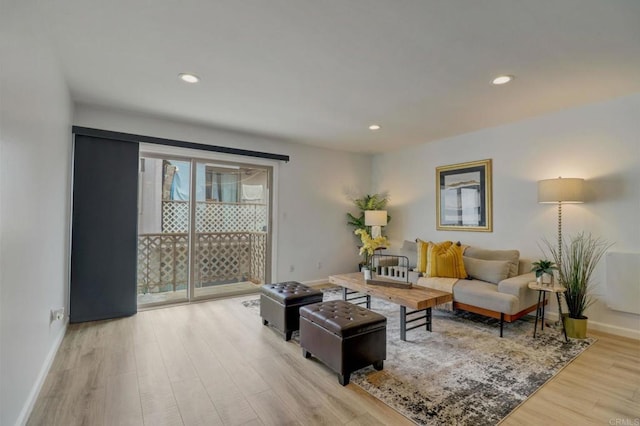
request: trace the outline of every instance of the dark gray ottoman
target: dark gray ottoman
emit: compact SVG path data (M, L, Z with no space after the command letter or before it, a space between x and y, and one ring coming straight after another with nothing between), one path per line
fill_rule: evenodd
M386 317L362 307L341 300L337 300L304 306L300 310L300 344L305 358L309 358L312 354L339 375L339 383L344 386L348 384L352 372L372 364L377 370L383 370L383 362L386 358Z
M291 281L282 283L268 284L263 285L261 289L260 308L260 314L263 320L264 325L270 324L282 334L283 334L286 341L290 340L292 332L299 329L299 311L300 307L310 304L322 302L323 296L322 292L308 287L298 282Z

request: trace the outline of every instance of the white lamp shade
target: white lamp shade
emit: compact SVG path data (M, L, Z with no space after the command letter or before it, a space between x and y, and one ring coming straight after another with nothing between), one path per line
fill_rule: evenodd
M584 179L578 178L557 178L538 181L538 203L584 203Z
M365 226L386 226L387 222L387 211L383 210L368 210L364 212L365 214Z

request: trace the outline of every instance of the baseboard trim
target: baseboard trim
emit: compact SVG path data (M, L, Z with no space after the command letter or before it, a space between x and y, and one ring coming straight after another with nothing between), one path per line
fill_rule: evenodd
M640 340L640 331L632 329L611 325L593 321L589 319L588 324L588 329L591 329L595 331L606 333L622 337L631 338L631 339Z
M26 425L26 423L35 405L35 403L55 358L57 352L64 338L68 324L68 320L65 320L64 324L61 328L58 335L47 356L43 364L36 381L33 386L29 395L21 411L15 424L22 426Z

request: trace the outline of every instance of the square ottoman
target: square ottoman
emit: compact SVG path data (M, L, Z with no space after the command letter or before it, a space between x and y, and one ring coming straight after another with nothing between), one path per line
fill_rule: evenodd
M338 374L339 383L344 386L348 384L352 372L372 364L376 370L383 370L383 362L386 358L386 317L365 308L340 300L336 300L308 305L300 309L300 343L304 357L309 358L312 354Z
M260 306L260 314L263 320L264 325L270 324L282 334L283 334L286 341L290 340L292 332L299 329L299 311L300 307L310 304L322 302L323 298L323 293L318 290L310 288L298 282L292 281L283 283L267 284L263 285L261 289Z

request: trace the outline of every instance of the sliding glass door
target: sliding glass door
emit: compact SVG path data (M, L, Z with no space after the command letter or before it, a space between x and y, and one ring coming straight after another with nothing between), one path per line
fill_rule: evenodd
M194 245L195 266L194 275L194 296L199 297L254 289L265 282L265 268L267 249L268 221L268 169L220 163L198 162L196 166L196 197Z
M189 242L191 162L170 158L159 158L140 156L138 225L138 251L137 282L138 306L142 306L168 302L183 302L189 299L188 289L189 283Z
M268 279L269 275L270 220L269 197L271 175L269 167L218 161L214 162L187 158L173 158L142 153L140 160L140 188L138 258L138 306L145 306L254 292Z

